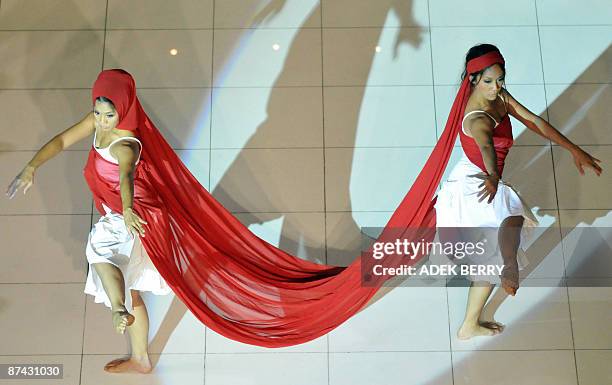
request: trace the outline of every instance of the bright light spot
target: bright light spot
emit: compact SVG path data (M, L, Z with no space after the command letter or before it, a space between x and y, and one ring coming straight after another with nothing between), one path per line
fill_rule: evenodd
M176 56L178 54L178 50L174 48L172 48L173 49L170 49L169 53L171 54L169 55Z
M381 52L382 48L380 46L376 46L375 49L376 52Z
M273 50L278 51L280 49L280 45L275 43L274 45L273 43L273 47L272 45Z

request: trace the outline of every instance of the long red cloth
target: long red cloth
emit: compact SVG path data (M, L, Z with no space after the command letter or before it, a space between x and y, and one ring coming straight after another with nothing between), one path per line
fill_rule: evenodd
M113 101L120 117L118 129L133 130L143 145L141 158L134 173L134 209L147 223L145 237L140 239L153 263L174 292L195 316L208 327L229 338L245 343L267 347L282 347L303 343L328 333L356 313L366 304L389 277L375 275L365 286L362 282L362 259L357 257L351 265L344 267L316 264L291 255L257 237L211 196L190 172L144 112L137 97L134 79L124 70L105 70L99 74L92 91L93 100L102 95ZM397 229L423 228L430 229L422 238L431 239L435 234L435 192L444 172L454 145L471 87L466 79L462 83L451 110L445 129L414 183L393 214L378 239L397 237ZM122 212L118 166L102 158L92 145L84 171L85 178L92 192L97 210L103 215L102 202L116 212ZM406 258L392 257L381 260L384 266L392 267L407 263ZM501 59L492 59L481 64L483 68ZM422 255L408 263L417 263Z

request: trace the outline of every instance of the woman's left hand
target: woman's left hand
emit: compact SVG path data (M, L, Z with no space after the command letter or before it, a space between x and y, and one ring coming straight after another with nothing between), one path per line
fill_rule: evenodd
M601 160L595 158L586 152L579 148L572 153L574 160L574 162L579 171L580 175L585 175L584 167L592 168L595 172L597 176L600 176L602 169L596 162L601 162Z
M132 208L127 208L123 210L123 216L126 227L130 233L135 237L138 233L143 238L145 233L143 225L148 223L142 219L134 212Z

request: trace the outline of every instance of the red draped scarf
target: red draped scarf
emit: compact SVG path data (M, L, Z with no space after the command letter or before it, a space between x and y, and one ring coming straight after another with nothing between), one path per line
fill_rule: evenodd
M133 78L126 71L115 69L102 71L95 82L92 94L93 100L100 96L110 99L116 107L120 120L117 129L132 130L143 144L141 159L134 172L134 209L147 223L142 243L153 263L174 292L195 316L208 327L229 338L246 343L267 347L281 347L304 343L328 333L363 308L389 277L373 276L365 285L362 279L364 266L360 257L347 267L317 264L293 256L257 237L220 204L193 176L144 112L138 99ZM420 238L432 239L435 234L435 192L445 170L459 130L470 90L467 76L461 84L442 135L412 186L389 220L379 239L396 237L398 229L423 228L427 230ZM118 166L102 158L92 145L84 172L98 210L103 215L102 202L116 212L122 212ZM488 54L471 61L467 69L471 73L504 61L500 54ZM391 267L406 263L406 259L393 257L382 260L385 267ZM409 263L417 263L422 256Z

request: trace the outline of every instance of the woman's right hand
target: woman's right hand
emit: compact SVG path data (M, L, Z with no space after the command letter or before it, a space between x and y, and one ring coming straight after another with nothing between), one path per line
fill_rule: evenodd
M488 197L487 203L492 203L493 200L496 194L500 178L496 175L492 175L483 173L478 174L470 175L469 176L478 178L484 181L478 187L483 189L477 193L477 197L480 199L477 201L481 202Z
M24 188L24 195L32 185L33 181L34 175L36 168L28 164L14 179L11 183L7 189L6 194L11 200L20 188Z

